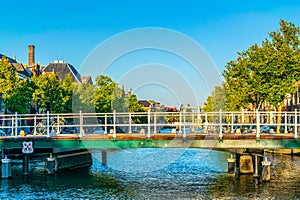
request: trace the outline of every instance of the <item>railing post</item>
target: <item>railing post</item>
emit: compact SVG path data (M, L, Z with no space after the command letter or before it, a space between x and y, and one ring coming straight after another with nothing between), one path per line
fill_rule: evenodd
M47 138L51 137L50 136L49 125L50 120L49 122L50 118L49 120L49 111L47 111L47 120L46 118L47 124Z
M234 115L232 111L231 114L231 133L234 133Z
M158 133L157 132L156 121L156 112L152 113L154 114L154 123L153 121L154 125L153 124L154 127L154 134Z
M180 110L179 115L179 132L181 135L182 131L182 113Z
M132 123L131 116L131 112L129 112L129 133L132 133Z
M219 140L222 140L222 109L220 109L219 114Z
M257 108L256 113L256 140L259 140L260 138L260 114Z
M295 125L294 138L297 139L298 139L297 129L297 125L298 121L297 123L298 119L297 114L297 109L295 109Z
M107 113L105 113L105 129L104 133L107 134L108 133L107 130Z
M34 117L34 135L36 135L36 126L37 124L36 121L37 123L36 118L36 114Z
M14 137L17 138L18 136L18 115L16 111L15 113L15 122L14 133Z
M113 114L113 139L116 140L116 112L114 109Z
M287 114L286 111L284 115L285 127L285 131L283 131L287 134L288 133L287 126Z
M186 109L183 109L183 138L185 141L186 137Z
M14 116L12 116L11 119L11 136L15 135L14 134L14 122L15 124Z
M84 134L83 123L83 117L82 112L80 109L79 116L79 126L80 124L79 131L80 129L79 135L80 139Z
M148 111L148 125L147 138L150 139L151 137L151 132L150 134L151 129L151 125L150 112L150 108Z
M57 119L57 134L60 134L60 116L58 114Z

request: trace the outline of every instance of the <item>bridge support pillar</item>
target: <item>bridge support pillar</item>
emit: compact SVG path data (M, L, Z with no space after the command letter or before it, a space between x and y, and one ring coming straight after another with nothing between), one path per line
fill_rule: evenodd
M29 155L27 154L23 154L23 164L22 162L23 166L23 175L28 175L29 173Z
M107 149L102 149L102 165L105 166L107 165Z
M6 155L5 158L1 159L2 164L1 169L1 178L10 178L11 176L11 164L10 159L6 158L8 157Z
M270 168L271 162L267 161L267 157L264 157L264 161L262 163L263 168L262 171L262 181L270 181Z
M252 156L250 155L244 155L240 156L240 173L243 174L253 174L253 167Z
M236 164L236 160L233 156L233 154L231 154L231 158L229 158L227 159L228 163L228 175L233 176L235 175L236 170L235 166Z
M254 156L254 172L253 176L256 178L257 178L261 177L259 175L259 157L258 156L260 155L256 154Z

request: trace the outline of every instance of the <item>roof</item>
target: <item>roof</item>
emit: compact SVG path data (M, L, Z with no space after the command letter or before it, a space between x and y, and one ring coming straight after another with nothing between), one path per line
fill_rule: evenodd
M14 59L13 59L2 54L0 54L0 60L1 60L3 56L5 56L9 61L12 65L13 66L14 66L18 73L20 77L24 78L28 78L32 76L31 75L30 71L29 71L20 63L19 63Z
M4 55L7 59L8 59L10 63L17 63L17 61L16 60L6 56L7 55L0 54L0 61Z
M31 75L30 71L29 71L26 69L24 67L21 63L12 63L12 64L15 68L17 71L20 77L21 76L25 78L27 78L31 77Z
M81 80L83 84L84 83L93 84L91 76L81 76Z
M71 64L63 62L56 62L54 63L50 63L42 70L45 72L49 72L58 73L59 75L59 79L64 80L67 74L70 74L73 81L74 82L82 83L81 82L81 77L79 73Z

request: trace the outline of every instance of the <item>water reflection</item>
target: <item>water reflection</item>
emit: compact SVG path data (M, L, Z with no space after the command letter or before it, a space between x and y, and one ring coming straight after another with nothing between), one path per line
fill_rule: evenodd
M150 159L147 155L157 153L158 149L135 149L127 151L125 155L123 151L112 151L108 152L108 166L104 167L99 160L101 157L101 151L93 151L94 157L94 163L90 168L73 170L51 176L42 173L42 164L34 164L29 176L24 176L20 174L22 170L19 166L14 166L13 171L13 177L8 180L5 179L1 180L0 199L118 199L300 199L300 179L299 175L300 169L300 157L276 156L269 155L268 159L272 161L271 170L271 182L262 182L251 175L243 175L231 177L227 175L227 163L228 153L207 150L195 149L190 149L182 153L182 155L164 167L153 170L144 170L149 168L154 169L157 164ZM162 161L167 156L178 153L176 149L170 149L162 154L157 154ZM145 164L139 164L140 157L144 159Z

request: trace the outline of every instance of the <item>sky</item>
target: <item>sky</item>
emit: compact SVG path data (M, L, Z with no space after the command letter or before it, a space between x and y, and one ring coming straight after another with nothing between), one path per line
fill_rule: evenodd
M266 0L236 1L232 0L224 1L188 1L162 1L155 0L149 1L135 0L119 1L113 0L109 1L93 0L78 1L58 0L1 1L0 53L12 57L16 54L17 62L28 63L28 45L35 45L35 61L42 65L46 65L55 60L63 60L71 64L84 75L90 75L94 78L100 73L110 76L113 80L124 86L126 90L132 89L139 99L153 99L170 106L177 106L181 104L202 105L215 86L219 84L222 79L221 74L227 62L236 58L238 52L245 50L255 43L259 43L268 37L268 32L278 30L280 19L292 22L300 27L300 0ZM196 60L197 55L190 55L199 53L202 61ZM193 42L198 44L199 48L192 49ZM112 55L111 60L105 59ZM91 57L98 58L91 61ZM162 37L157 39L157 35ZM101 64L108 66L99 66Z

